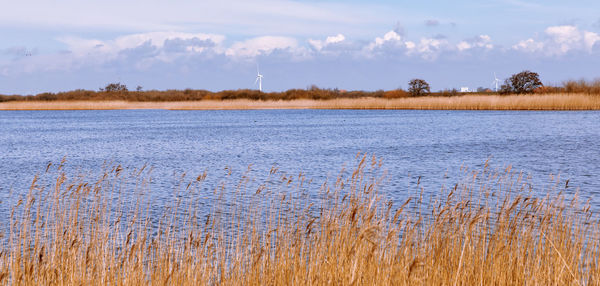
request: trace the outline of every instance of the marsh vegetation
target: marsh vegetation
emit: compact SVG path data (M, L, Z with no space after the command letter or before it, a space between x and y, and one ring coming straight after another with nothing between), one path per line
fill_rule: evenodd
M466 92L459 92L455 89L430 92L429 84L425 80L417 79L410 80L408 92L402 89L370 91L349 91L337 89L323 89L313 85L306 89L292 89L281 92L265 92L250 89L228 90L217 92L187 89L183 90L149 91L142 91L142 87L138 86L135 91L129 91L126 85L119 83L111 83L96 91L84 90L23 96L19 95L0 95L0 110L43 110L114 109L295 109L309 108L326 109L418 109L505 110L600 110L600 80L591 81L566 81L561 85L542 85L537 73L524 71L509 77L497 92L483 88L478 88L478 93Z
M377 158L358 154L356 161L334 179L314 184L301 175L293 177L271 168L269 179L252 188L247 177L223 179L238 181L231 190L223 185L203 188L207 173L190 176L174 194L172 201L158 205L145 197L150 176L147 168L129 170L117 165L109 168L97 178L64 173L63 165L51 166L41 176L51 176L50 185L40 177L34 180L28 193L16 201L10 213L10 222L4 222L0 263L0 280L2 284L50 285L81 284L138 285L142 284L165 285L437 285L597 285L600 281L600 238L598 217L561 181L544 195L511 168L495 169L486 164L481 170L461 169L466 177L427 198L418 184L413 190L397 190L406 193L402 201L390 201L379 189L386 181L386 174Z
M600 96L581 94L547 94L525 95L491 95L472 94L463 96L439 97L428 96L420 97L384 98L367 97L363 98L341 98L322 100L301 99L289 100L256 100L246 99L224 100L174 101L155 102L147 101L101 100L36 101L13 101L0 103L0 110L100 110L123 109L155 109L178 110L235 110L258 109L406 109L429 110L600 110Z
M320 88L314 85L304 89L292 89L280 92L263 92L251 89L227 90L216 92L195 89L175 90L166 90L162 91L154 90L143 91L139 85L136 91L129 91L125 85L120 83L111 83L97 91L87 90L78 90L54 93L43 93L35 95L0 95L0 102L23 101L49 102L58 101L117 101L140 102L169 102L192 101L230 101L234 100L271 101L317 100L354 99L372 98L389 99L416 97L457 97L475 94L468 92L460 92L456 90L443 90L435 92L430 92L429 84L421 79L414 79L409 82L409 90L400 89L369 91L348 91L336 88ZM482 88L475 95L499 95L524 94L547 95L600 95L600 80L591 81L581 80L577 81L573 80L566 81L559 85L542 85L537 77L533 77L528 73L524 74L520 73L508 79L499 92L494 92L489 89Z

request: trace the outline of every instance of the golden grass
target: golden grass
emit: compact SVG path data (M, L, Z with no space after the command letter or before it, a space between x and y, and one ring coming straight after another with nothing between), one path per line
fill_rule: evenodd
M491 95L470 95L446 97L388 98L342 98L327 100L312 100L308 99L269 101L263 101L243 99L231 100L215 100L164 102L112 101L12 101L0 103L0 110L99 110L122 109L156 109L179 110L232 110L255 109L413 109L436 110L600 110L600 96L581 94L545 94L541 95L511 95L507 96Z
M425 285L600 285L600 246L598 222L587 205L579 206L576 196L568 201L559 191L540 198L521 180L522 176L509 170L490 170L487 166L481 171L468 173L468 180L433 195L431 200L423 200L423 192L407 193L408 200L394 205L377 192L386 175L375 158L360 156L353 171L342 173L335 182L324 183L319 190L305 189L310 186L302 176L288 176L271 169L271 177L256 189L248 189L248 178L244 177L233 191L221 186L210 192L202 191L201 185L207 174L202 174L190 182L165 209L157 209L146 199L143 168L129 173L118 165L93 182L77 176L70 179L64 174L58 175L52 189L43 188L35 180L28 194L13 210L9 226L6 230L0 255L0 283L33 285ZM137 184L123 183L133 178Z

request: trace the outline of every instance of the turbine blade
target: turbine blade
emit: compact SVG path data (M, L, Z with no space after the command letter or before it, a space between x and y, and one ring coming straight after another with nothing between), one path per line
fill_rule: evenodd
M259 77L257 77L254 84L255 86L259 80Z

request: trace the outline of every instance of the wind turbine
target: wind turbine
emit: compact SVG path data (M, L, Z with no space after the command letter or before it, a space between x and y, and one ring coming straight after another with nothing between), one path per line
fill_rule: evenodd
M262 91L262 83L263 75L260 74L258 64L257 66L257 75L256 80L254 84L255 86L258 81L259 87L259 91L263 92Z
M498 92L498 85L500 80L497 77L495 71L494 74L494 82L493 80L492 85L495 85L495 92Z

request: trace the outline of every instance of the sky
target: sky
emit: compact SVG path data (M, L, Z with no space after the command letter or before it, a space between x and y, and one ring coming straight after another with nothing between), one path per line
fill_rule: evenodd
M313 86L354 90L386 90L407 87L409 79L422 78L429 82L433 90L460 88L493 87L494 72L500 80L523 70L538 72L544 84L557 84L570 79L597 79L600 74L600 0L557 1L499 0L412 1L404 0L341 1L329 0L222 0L218 1L162 0L60 0L52 1L32 0L0 1L0 94L32 94L80 89L97 90L109 83L120 82L134 90L139 85L143 90L192 89L220 90L256 88L257 66L264 77L263 88L266 92Z

